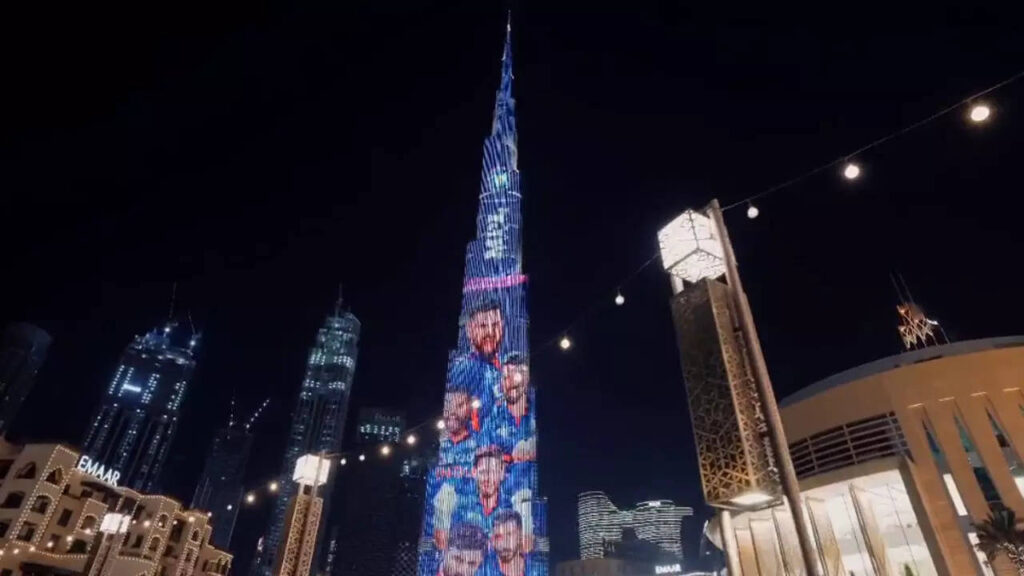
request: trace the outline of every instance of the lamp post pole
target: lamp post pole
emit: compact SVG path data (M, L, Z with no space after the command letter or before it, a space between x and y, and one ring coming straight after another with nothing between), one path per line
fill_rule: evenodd
M780 474L782 487L792 515L805 569L805 575L819 576L817 553L811 537L805 509L802 504L798 482L790 455L784 429L748 301L742 286L734 253L718 200L714 198L708 208L708 214L713 220L723 247L723 257L726 268L726 276L735 309L739 319L741 331L753 372L754 378Z

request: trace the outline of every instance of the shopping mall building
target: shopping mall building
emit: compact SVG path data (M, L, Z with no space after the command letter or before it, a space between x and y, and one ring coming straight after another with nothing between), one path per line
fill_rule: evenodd
M1024 392L1024 336L969 341L930 347L875 361L819 381L779 403L790 449L826 576L952 576L1017 574L1003 557L986 560L972 545L977 539L973 523L983 521L992 509L1008 508L1024 519ZM783 507L733 515L733 527L743 576L777 576L803 574L792 518ZM715 522L707 535L721 542Z
M228 573L232 556L209 545L212 518L209 512L183 509L181 503L164 496L143 494L117 486L119 472L82 457L75 451L60 444L33 444L19 446L0 439L0 576L27 575L191 576L196 575L222 576Z

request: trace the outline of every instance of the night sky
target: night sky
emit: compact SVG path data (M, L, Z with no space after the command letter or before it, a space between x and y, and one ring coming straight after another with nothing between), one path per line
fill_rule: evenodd
M20 6L3 18L4 100L0 133L0 322L24 320L43 326L56 339L15 429L16 439L78 441L122 350L132 336L164 321L175 281L179 313L189 311L204 339L168 471L167 490L189 500L214 426L225 424L232 390L247 408L271 396L250 469L254 483L279 469L285 430L315 332L334 303L338 282L364 329L349 416L361 406L395 405L417 423L440 412L447 350L455 344L465 242L473 236L482 142L489 131L505 20L499 2L184 2ZM550 498L553 559L576 556L575 494L605 489L621 506L656 497L700 507L700 490L669 309L669 284L656 261L621 286L627 305L611 303L619 283L654 255L656 230L679 212L717 198L737 202L911 123L1024 69L1023 19L997 5L928 4L927 11L851 4L808 12L761 6L728 14L671 2L633 2L581 11L523 0L513 11L517 112L524 201L525 267L531 278L533 373L539 387L541 488ZM779 397L832 373L900 350L891 273L901 273L918 301L954 340L1024 333L1020 270L1024 93L1023 80L992 93L993 120L983 127L968 125L961 109L858 157L865 174L851 184L832 169L764 198L757 221L734 209L726 215ZM262 518L259 510L243 512L236 549L247 557ZM573 352L564 355L551 343L573 321Z

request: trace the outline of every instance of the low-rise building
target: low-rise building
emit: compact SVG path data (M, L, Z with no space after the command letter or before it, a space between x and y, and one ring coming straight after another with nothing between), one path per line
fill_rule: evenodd
M144 494L116 485L121 473L90 460L69 447L58 444L31 444L19 446L0 439L0 576L26 575L81 574L123 576L225 576L230 568L232 556L210 545L213 518L210 512L184 509L180 502L165 496ZM110 520L119 519L112 527Z

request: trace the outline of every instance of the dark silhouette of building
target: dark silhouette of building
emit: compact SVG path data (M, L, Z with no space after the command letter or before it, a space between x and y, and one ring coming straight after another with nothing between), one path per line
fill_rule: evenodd
M223 549L228 549L244 491L243 478L253 442L252 426L267 402L264 402L245 423L235 421L233 410L227 426L220 429L216 432L192 501L192 508L211 512L214 520L211 540L216 547Z
M14 323L6 326L0 346L0 435L6 435L23 402L34 384L36 375L43 362L52 339L50 335L40 328L28 323Z
M267 533L262 542L262 548L250 571L253 576L270 576L281 544L288 506L297 488L291 477L298 458L309 453L336 453L341 451L349 398L358 354L358 341L361 327L358 319L343 307L340 297L334 309L317 333L316 341L309 353L305 375L294 411L281 474L278 480L279 493ZM330 512L332 496L339 474L337 466L330 473L327 484L319 489L324 496L323 509ZM330 529L322 531L314 558L313 571L321 570L326 557L325 546Z
M84 452L96 462L120 472L120 483L139 491L150 492L157 491L159 478L177 427L181 405L195 366L195 350L200 336L194 333L180 343L175 341L174 322L170 321L161 328L157 328L141 336L136 336L123 353L100 406L94 415L83 442Z

